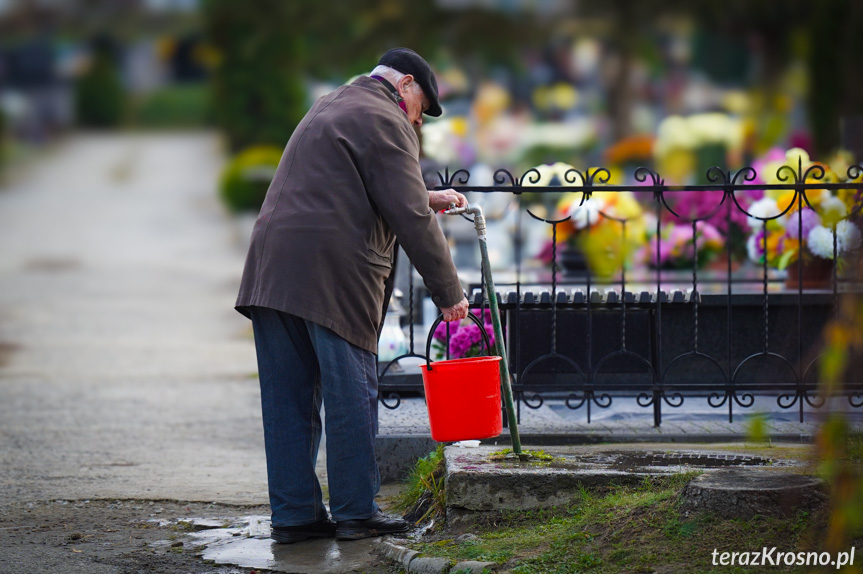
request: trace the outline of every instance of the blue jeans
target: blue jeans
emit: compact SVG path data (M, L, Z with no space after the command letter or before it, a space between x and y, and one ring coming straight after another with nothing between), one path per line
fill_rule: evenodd
M356 347L322 326L273 309L253 307L251 313L258 361L270 501L273 526L292 526L309 524L327 517L315 468L322 431L320 411L322 400L325 407L327 464L330 510L334 520L339 521L369 518L379 510L374 498L380 487L380 476L375 456L374 439L377 432L377 385L376 358L373 353Z

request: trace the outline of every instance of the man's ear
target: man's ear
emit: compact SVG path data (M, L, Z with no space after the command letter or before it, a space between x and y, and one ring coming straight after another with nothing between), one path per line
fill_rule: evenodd
M407 92L408 88L415 80L411 74L404 75L404 77L400 79L398 83L400 95Z

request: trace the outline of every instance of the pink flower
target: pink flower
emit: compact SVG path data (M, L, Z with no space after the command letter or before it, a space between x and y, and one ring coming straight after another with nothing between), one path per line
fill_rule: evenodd
M659 251L658 267L688 266L693 264L695 259L691 224L680 224L676 225L669 223L663 226L659 240ZM699 258L698 263L702 264L722 249L724 245L724 240L720 232L711 224L700 220L696 225L696 237ZM657 266L656 244L651 242L648 253L650 264Z
M685 191L666 194L666 198L673 209L679 216L689 219L702 219L716 210L715 214L705 220L707 221L724 235L728 235L728 216L727 212L728 202L731 202L731 208L730 219L732 224L744 229L748 218L729 198L720 206L723 196L723 191ZM738 202L745 208L750 204L755 195L761 196L764 192L758 191L753 194L746 192L737 192L736 197ZM676 223L681 224L679 220L668 214Z
M755 184L767 184L766 178L768 174L765 173L769 165L778 163L784 163L786 159L786 153L782 148L774 147L753 162L752 166L756 173L756 178L750 183ZM763 190L758 192L763 196ZM776 174L769 174L771 178ZM760 199L760 196L754 199Z

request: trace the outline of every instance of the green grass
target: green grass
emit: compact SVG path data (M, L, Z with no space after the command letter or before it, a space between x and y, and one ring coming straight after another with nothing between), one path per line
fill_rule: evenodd
M442 518L445 514L446 502L445 479L445 461L443 444L439 444L435 450L425 457L419 459L409 474L405 488L395 503L394 508L406 514L408 519L418 523L429 518Z
M212 114L211 110L209 88L204 82L199 83L167 85L147 94L136 98L130 102L128 113L128 122L132 127L141 128L197 128L211 125Z
M524 461L532 461L551 462L556 458L548 454L543 450L534 451L532 450L522 450L517 456L512 449L508 448L502 450L493 452L489 456L489 460L496 461L505 460L509 458L518 458Z
M802 513L787 519L757 516L749 520L725 520L710 514L682 515L678 508L680 489L698 473L686 473L665 477L647 478L636 487L608 487L597 490L581 489L579 502L566 508L503 512L489 516L471 531L478 537L459 543L455 537L411 544L412 548L427 556L445 557L453 561L470 560L490 561L515 574L564 573L595 573L600 574L670 572L728 573L757 571L757 568L713 565L712 550L743 552L776 546L780 551L818 550L825 528L825 516ZM770 572L810 572L804 567L770 566Z

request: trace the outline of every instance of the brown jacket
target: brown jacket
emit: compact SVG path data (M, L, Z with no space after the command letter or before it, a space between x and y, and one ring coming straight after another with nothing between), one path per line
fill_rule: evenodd
M376 79L361 77L318 100L290 137L255 224L236 305L237 310L248 316L247 306L260 306L280 310L325 326L352 344L376 353L378 330L385 307L385 285L392 272L396 238L414 264L439 307L453 306L464 295L446 243L430 204L419 166L419 142L410 122L388 90Z

